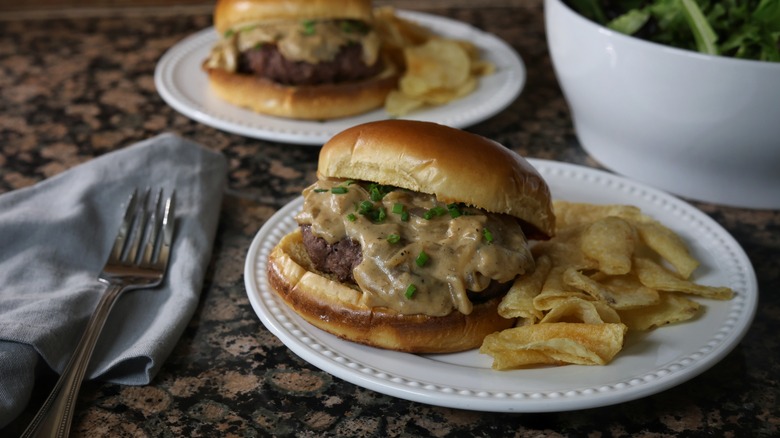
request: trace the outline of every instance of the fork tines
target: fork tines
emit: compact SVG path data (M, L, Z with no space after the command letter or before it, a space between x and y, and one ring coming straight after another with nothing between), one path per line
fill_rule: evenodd
M122 223L109 260L115 263L130 265L138 264L152 266L158 263L164 265L167 260L172 240L175 194L174 190L161 206L163 195L163 188L157 191L154 198L150 200L151 189L147 188L144 192L139 195L137 190L133 191L128 200Z

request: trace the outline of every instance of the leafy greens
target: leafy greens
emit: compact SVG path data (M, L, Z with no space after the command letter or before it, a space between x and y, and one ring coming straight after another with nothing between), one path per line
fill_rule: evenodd
M698 51L702 53L765 61L780 62L780 0L621 0L567 0L571 7L586 17L615 31L679 48Z

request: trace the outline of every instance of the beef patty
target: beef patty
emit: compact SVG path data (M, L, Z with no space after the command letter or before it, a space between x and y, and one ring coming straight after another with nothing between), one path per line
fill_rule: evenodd
M300 225L304 246L315 268L325 273L334 274L341 283L355 284L352 271L362 260L362 249L358 243L347 238L341 240L333 244L329 244L325 239L315 236L311 230L311 225ZM472 303L484 302L494 297L505 294L511 286L511 282L502 283L492 280L485 290L478 292L469 291L468 296Z
M330 273L336 276L341 283L355 283L352 271L362 260L362 251L359 244L349 239L343 239L333 244L329 244L325 239L315 236L311 231L311 225L301 225L303 243L315 267L319 270L326 273Z
M317 85L350 82L355 82L375 76L382 71L383 66L381 61L377 61L374 65L368 66L362 61L362 47L358 44L344 45L333 60L325 61L315 64L303 61L290 61L282 55L275 44L264 44L259 47L241 53L238 62L238 73L258 75L285 85Z

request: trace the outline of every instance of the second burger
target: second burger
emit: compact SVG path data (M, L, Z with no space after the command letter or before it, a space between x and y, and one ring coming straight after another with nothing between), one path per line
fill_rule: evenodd
M214 10L214 26L221 36L203 65L212 88L219 97L229 102L264 114L298 119L325 120L359 114L382 106L388 93L396 87L399 76L398 67L382 58L380 37L372 27L372 4L370 0L219 0Z

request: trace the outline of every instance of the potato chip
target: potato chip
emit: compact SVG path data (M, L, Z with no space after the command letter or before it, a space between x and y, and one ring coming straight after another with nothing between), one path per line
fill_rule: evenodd
M631 330L645 331L654 328L691 319L698 314L701 306L700 304L685 297L674 293L661 293L659 303L655 305L636 309L624 310L618 310L622 322Z
M434 38L421 45L406 48L404 52L406 61L406 72L400 82L400 91L413 96L418 96L430 90L454 88L461 86L470 76L470 59L468 54L456 41L439 38Z
M636 258L635 262L637 269L637 276L640 282L647 287L662 291L675 292L682 292L709 298L721 300L731 299L733 296L733 290L726 287L717 287L698 284L681 278L661 265L649 259L643 258Z
M614 204L606 205L583 203L577 203L560 200L554 200L553 205L556 218L556 228L566 228L578 225L589 224L597 220L612 216L617 217L634 222L639 221L643 221L644 216L639 208L635 206Z
M637 237L635 228L624 219L613 216L596 220L584 229L580 243L583 254L588 257L597 261L599 271L611 275L620 275L629 273L631 269L631 262L635 249Z
M411 21L398 17L392 7L379 7L374 10L374 27L382 43L382 56L397 66L404 72L399 82L398 90L389 94L385 102L385 109L391 116L402 116L427 105L442 105L470 94L477 88L479 77L491 74L495 71L495 65L491 62L481 59L479 48L469 41L444 38Z
M596 300L592 296L567 285L563 282L563 274L566 268L559 266L553 266L544 282L541 293L533 298L533 305L537 310L548 311L553 308L560 302L572 298L579 298L585 300Z
M421 96L426 104L442 105L467 95L473 91L477 85L477 80L473 77L469 77L462 84L454 88L443 88L430 90L422 96Z
M541 269L531 275L517 279L512 287L513 296L503 304L514 311L524 324L487 337L480 351L493 356L494 369L509 369L538 364L607 364L621 348L626 330L647 330L692 319L701 312L702 305L682 295L688 294L717 299L730 299L734 293L730 288L697 284L689 278L700 263L690 253L683 239L670 229L633 206L621 205L596 205L555 200L556 235L548 241L536 242L531 251L537 260L543 260Z
M498 307L498 314L505 318L521 318L520 324L531 323L535 323L543 317L542 312L534 307L533 300L536 296L540 294L545 280L549 273L551 266L551 259L545 255L535 260L536 267L533 273L518 278L503 298Z
M587 301L595 301L596 299L592 296L584 292L561 289L557 290L548 290L544 291L534 298L533 303L536 309L544 312L549 311L557 306L562 302L575 298Z
M588 258L582 251L581 237L582 227L577 227L573 228L557 230L555 238L547 241L539 242L532 248L532 253L536 258L542 255L546 255L551 258L553 266L564 266L582 270L592 270L598 268L598 264L596 260Z
M683 278L687 279L699 265L699 262L691 256L686 245L680 237L670 229L656 221L637 224L637 229L640 237L644 243L671 264Z
M480 353L489 355L493 357L492 368L496 370L507 370L536 365L562 365L562 362L553 358L543 351L519 348L513 345L508 347L502 347L500 340L496 342L491 342L490 337L498 333L486 336L480 349ZM527 326L531 328L536 326Z
M405 62L403 52L404 48L421 44L428 40L434 36L433 32L427 28L412 21L401 18L396 13L394 8L389 6L376 7L373 12L374 18L373 28L378 34L382 44L384 55L389 57L396 65L403 67Z
M643 285L634 274L630 274L618 276L611 276L598 273L590 277L573 268L567 268L563 274L563 280L565 284L583 291L598 299L603 301L616 310L637 308L656 304L660 301L658 292Z
M622 347L627 327L621 323L608 324L552 323L521 326L488 335L480 349L481 353L493 356L494 361L492 365L494 369L509 369L538 364L561 364L565 363L587 365L603 365L611 361Z
M404 47L421 44L434 36L434 33L426 27L409 20L399 17L396 13L395 7L387 6L382 6L374 9L373 14L374 21L373 26L375 30L379 33L385 43Z
M472 63L471 70L472 74L477 77L486 76L493 74L496 70L496 66L491 62L485 60L477 59L472 59Z
M572 322L577 322L589 324L610 323L617 323L621 322L618 313L612 308L604 302L587 300L577 297L573 297L557 302L544 316L539 323Z
M409 96L397 90L393 90L388 95L385 102L385 108L388 113L395 115L400 115L407 114L425 105L425 103L422 99Z

